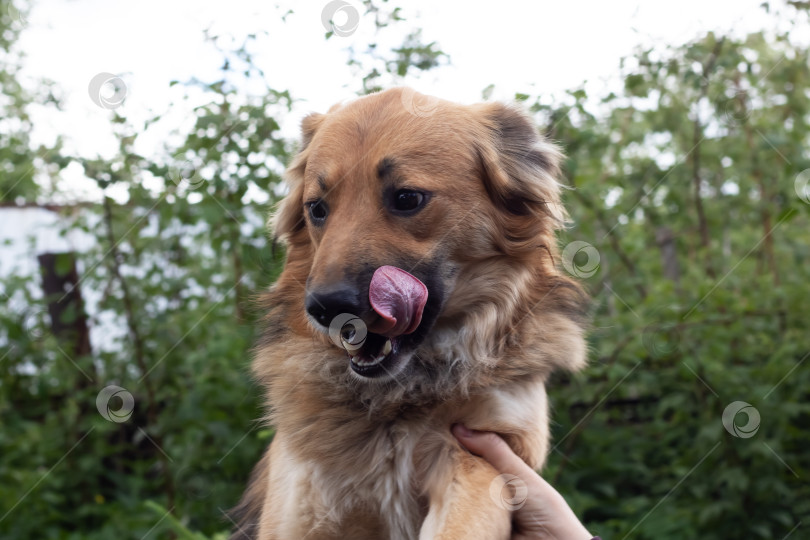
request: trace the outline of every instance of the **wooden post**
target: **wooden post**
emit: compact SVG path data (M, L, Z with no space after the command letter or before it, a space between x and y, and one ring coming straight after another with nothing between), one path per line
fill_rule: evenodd
M74 253L70 252L62 253L44 253L38 256L42 277L43 289L51 321L51 330L54 336L62 343L68 354L77 357L91 354L91 348L87 320L79 287L79 282Z

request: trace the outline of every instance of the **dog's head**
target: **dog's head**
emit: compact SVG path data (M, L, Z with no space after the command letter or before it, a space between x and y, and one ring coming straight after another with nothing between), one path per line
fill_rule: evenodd
M539 338L540 329L526 329L540 311L571 319L579 307L579 292L562 299L561 291L577 289L555 269L555 232L565 221L558 181L560 152L539 134L525 114L515 107L494 103L467 106L426 98L410 90L397 88L334 107L325 115L314 114L304 119L302 148L286 173L290 190L270 222L277 239L287 244L287 263L277 285L286 327L320 341L329 351L324 362L338 362L355 381L378 382L399 378L414 381L443 371L442 363L472 363L471 355L492 364L513 344ZM568 351L570 365L581 363L581 351ZM560 330L556 318L549 328Z

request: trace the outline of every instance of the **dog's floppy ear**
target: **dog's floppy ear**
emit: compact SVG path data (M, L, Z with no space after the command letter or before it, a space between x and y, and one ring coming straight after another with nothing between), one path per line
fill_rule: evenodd
M303 177L308 155L308 147L326 116L322 114L314 113L305 117L302 122L302 137L301 148L299 152L290 164L285 173L285 180L289 187L290 191L279 204L277 210L270 218L270 225L273 232L273 242L286 241L293 235L304 227L303 203Z
M565 224L567 216L560 200L560 185L557 180L560 173L561 152L556 146L540 135L528 115L516 107L497 103L482 105L478 113L486 129L484 138L477 147L483 170L483 180L488 193L497 207L511 216L543 215L550 219L552 229L560 228Z
M304 118L301 123L302 139L302 146L300 150L302 152L308 147L314 136L317 130L325 119L326 115L318 113L311 113Z

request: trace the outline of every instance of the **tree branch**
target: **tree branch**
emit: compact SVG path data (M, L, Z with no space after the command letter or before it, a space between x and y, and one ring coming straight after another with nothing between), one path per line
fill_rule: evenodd
M692 171L695 205L697 214L701 243L706 259L706 272L711 278L716 276L712 265L709 252L710 240L708 225L700 193L701 181L700 175L701 143L704 137L699 112L700 103L708 96L709 76L713 70L726 38L721 38L716 43L709 57L702 66L702 78L700 92L696 105L693 130Z
M149 425L156 425L157 403L155 391L150 379L146 376L149 370L145 360L143 339L139 331L130 291L121 271L122 260L117 241L114 234L112 208L109 197L105 196L103 202L103 219L105 226L107 239L110 245L109 252L109 269L121 287L126 321L130 339L133 345L135 361L144 376L144 385L148 394L147 417ZM157 456L162 465L167 504L171 512L175 505L175 491L174 482L169 469L168 459L161 449L163 445L162 437L157 433L153 433L152 436L158 448Z

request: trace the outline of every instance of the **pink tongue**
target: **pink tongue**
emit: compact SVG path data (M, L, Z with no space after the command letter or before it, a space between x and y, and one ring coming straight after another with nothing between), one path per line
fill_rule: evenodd
M387 337L395 337L414 332L419 325L428 295L427 287L419 280L404 270L391 266L381 266L375 272L372 278L369 289L369 297L372 308L382 319L369 330Z

